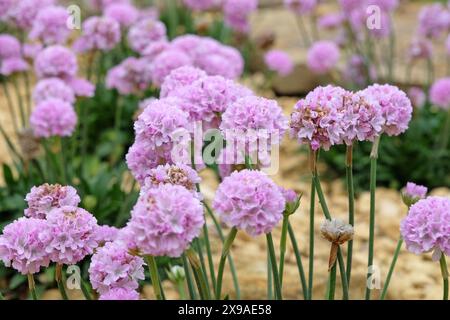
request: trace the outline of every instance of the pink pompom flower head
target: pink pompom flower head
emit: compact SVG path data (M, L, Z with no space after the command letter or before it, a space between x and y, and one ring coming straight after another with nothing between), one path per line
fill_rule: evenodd
M103 245L109 242L115 241L118 237L119 233L119 229L113 226L103 225L99 226L98 227L96 233L96 240L99 244L99 246Z
M108 51L112 49L120 42L121 32L119 23L114 19L106 17L90 17L83 22L81 37L74 42L74 49L78 52L86 52L96 50Z
M318 74L323 74L328 72L334 68L338 62L340 57L339 49L335 43L330 41L319 41L314 43L312 47L308 50L307 59L307 64L309 69Z
M35 63L35 70L38 77L39 78L55 77L62 78L70 78L75 76L77 72L78 68L77 61L75 54L70 50L62 46L58 45L54 45L46 48L39 53L36 58Z
M46 45L60 44L64 44L69 36L71 32L67 25L67 21L69 17L69 14L65 7L58 6L51 6L39 11L33 23L33 26L28 37L33 40L39 40Z
M448 9L444 5L440 3L436 3L421 7L418 18L419 22L418 31L419 35L430 38L435 38L439 37L442 33L446 31L450 25L450 13Z
M411 182L407 182L406 186L405 187L402 191L402 198L404 203L409 207L420 200L425 198L427 194L428 190L428 188L424 186L415 184L416 183Z
M258 0L224 0L223 8L224 16L224 20L227 25L234 30L243 33L248 33L250 28L249 22L249 18L250 14L256 10L258 6Z
M264 59L265 63L269 70L275 72L281 76L286 76L290 74L293 70L294 66L292 59L283 51L279 50L271 50L265 54Z
M136 21L139 16L139 13L136 7L135 7L129 3L113 3L108 5L104 11L104 16L111 18L118 22L121 26L123 28L129 27L132 23Z
M14 1L15 3L10 8L8 14L8 20L18 27L22 29L29 30L32 26L39 12L44 11L48 7L54 5L55 0L21 0L19 1Z
M89 277L93 288L101 294L105 294L111 290L120 288L130 290L136 290L139 286L138 281L145 279L144 272L144 261L141 257L133 255L128 252L128 248L119 242L110 242L98 249L91 259L89 270Z
M193 240L200 235L201 229L205 222L202 204L192 193L182 186L166 184L147 190L141 194L133 210L129 226L133 232L136 243L141 252L146 255L159 256L179 257L188 247Z
M447 78L442 78L435 81L430 89L430 90L429 94L431 103L438 107L443 109L446 110L450 109L450 77L445 77Z
M130 46L134 51L142 54L147 47L151 42L167 41L166 30L165 24L161 22L150 18L140 20L136 23L131 26L127 36L128 42Z
M49 228L48 235L50 242L46 249L52 261L58 264L65 264L70 265L75 264L83 259L86 255L91 255L98 246L97 237L96 233L98 229L97 221L95 217L84 209L73 206L66 206L54 209L47 214L46 219Z
M416 254L421 254L427 252L433 251L433 261L439 260L442 254L450 255L450 198L432 196L425 199L420 200L411 207L408 214L402 221L400 230L403 238L409 251Z
M176 92L186 86L190 85L197 80L206 77L207 75L203 70L190 66L183 66L172 71L169 75L165 77L164 81L161 86L160 97L163 98L174 95L177 96Z
M47 78L38 81L33 91L33 99L35 104L38 104L44 101L52 98L59 99L68 103L73 104L75 101L75 95L72 88L59 78Z
M410 98L412 105L416 108L420 108L424 106L427 98L425 93L423 89L419 87L411 87L408 91L407 93L409 98Z
M152 62L151 69L151 75L154 86L160 87L166 77L174 70L183 66L192 65L192 61L190 57L182 51L174 49L170 49L164 51L157 56L155 58Z
M139 294L136 290L132 290L124 288L114 288L104 293L99 296L99 300L124 300L122 301L129 300L139 300Z
M21 52L21 45L19 41L14 37L8 34L0 34L0 74L6 76L10 75L16 72L26 71L29 67L27 62L22 59Z
M106 87L118 90L118 92L125 95L139 92L149 87L151 83L151 77L150 66L146 60L142 58L128 57L118 65L109 70L106 77Z
M71 136L75 128L77 121L77 116L72 105L59 99L52 98L43 101L36 106L30 117L30 125L35 136L41 138L48 138L54 136L64 137Z
M71 186L64 186L57 184L48 184L46 183L37 187L35 185L26 196L25 199L29 207L24 212L25 216L33 218L45 219L49 212L56 208L60 208L64 206L77 206L80 202L80 198L77 193L76 189Z
M214 201L213 206L216 211L223 222L230 227L235 227L240 230L243 230L254 237L264 233L269 233L278 223L282 218L282 214L285 208L285 199L279 188L267 175L260 171L246 169L238 172L236 171L229 176L225 178L218 188Z
M38 273L41 267L46 267L50 264L50 259L46 249L49 243L46 235L48 231L47 221L40 219L22 217L5 226L3 232L0 236L0 258L7 267L12 267L22 274L31 274Z

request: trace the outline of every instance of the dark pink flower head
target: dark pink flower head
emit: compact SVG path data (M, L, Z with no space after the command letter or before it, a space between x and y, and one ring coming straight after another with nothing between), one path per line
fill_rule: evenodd
M127 247L119 242L109 242L102 247L97 249L96 253L92 256L89 271L89 278L93 288L101 294L105 294L111 290L120 288L130 290L135 290L139 288L138 280L145 280L144 271L144 261L141 257L130 254Z
M271 50L265 54L264 59L265 63L269 70L277 73L282 76L287 76L292 72L294 68L294 64L292 60L287 53L281 50Z
M38 273L41 267L48 267L50 261L49 256L46 251L48 244L48 238L45 236L48 231L47 221L40 219L22 217L12 222L4 227L3 232L0 236L0 258L7 267L11 267L24 275Z
M291 115L290 124L290 132L292 137L297 139L300 144L310 145L313 150L317 150L320 148L327 150L332 146L341 142L344 132L342 126L342 113L338 111L341 107L343 102L343 96L347 93L344 89L330 85L325 87L318 87L311 92L303 99L297 102Z
M314 72L320 74L326 73L335 67L339 60L340 54L339 49L335 43L330 41L319 41L314 43L312 47L308 50L307 59L307 64L309 68Z
M192 10L201 11L216 8L224 1L222 0L183 0L184 5L191 9Z
M50 6L41 11L37 14L36 18L33 22L32 28L29 34L29 38L33 40L39 40L46 45L60 44L64 44L69 36L71 32L67 25L67 21L69 17L69 14L65 7L58 6Z
M109 70L106 77L106 87L118 90L118 92L125 95L139 92L149 87L151 83L151 68L147 61L143 58L128 57L118 65Z
M205 222L202 204L193 194L182 186L166 184L155 188L149 189L141 194L132 212L132 216L129 225L133 232L134 237L139 248L142 253L154 256L160 256L179 257L188 247L193 239L198 237Z
M35 63L35 70L38 78L45 78L50 77L67 78L74 77L76 74L78 69L77 60L75 55L72 51L65 47L59 45L55 45L46 48L39 53L36 58Z
M429 94L431 103L442 109L447 110L450 108L450 77L446 77L448 78L443 78L436 80L430 89L430 90Z
M296 14L302 15L307 14L309 14L314 11L319 1L315 0L284 0L284 4L286 8L287 8Z
M240 32L244 33L248 33L250 28L249 22L249 18L250 14L256 10L258 6L258 0L224 0L223 8L224 16L224 20L227 25L234 30Z
M48 213L46 218L49 228L48 235L50 242L45 251L50 255L52 261L56 263L70 265L75 264L80 261L86 256L92 254L98 245L96 234L98 227L96 218L84 209L73 206L66 206L54 209Z
M411 206L408 214L401 223L400 231L408 250L413 253L418 254L433 251L433 260L439 260L442 254L450 255L450 198L431 196L421 200Z
M40 11L45 11L46 8L54 4L56 0L22 0L18 1L14 1L14 3L9 10L7 19L20 28L27 30L31 28L37 16Z
M128 300L139 300L139 294L136 290L132 290L124 288L114 288L104 293L99 296L99 300L119 300L123 301Z
M64 206L72 206L76 207L80 202L80 198L77 193L76 189L71 186L64 186L57 184L48 184L46 183L37 187L33 186L29 193L26 196L25 200L28 204L28 208L24 210L24 215L31 218L45 219L49 212L56 208L60 208Z
M108 51L112 49L120 42L121 36L120 24L115 20L111 18L93 16L95 17L90 17L83 22L82 31L81 35L74 44L74 50L78 52L86 52L96 50Z
M439 3L432 4L423 6L419 13L418 20L419 25L418 30L419 35L430 38L437 38L450 27L450 13L444 5Z
M234 171L230 176L226 177L219 186L216 193L213 206L222 221L230 227L235 227L240 230L243 230L254 237L264 233L270 233L282 218L282 214L285 208L285 200L279 188L267 175L260 171L250 170Z
M192 65L192 61L190 57L180 50L172 49L164 51L157 56L155 58L152 62L151 69L151 74L152 80L154 85L159 86L164 82L165 77L169 75L172 71L178 68L183 66Z
M77 121L77 116L73 108L73 106L66 102L59 99L52 98L43 101L36 106L30 117L30 125L33 130L34 136L42 138L48 138L54 136L58 136L62 137L67 136L71 136L75 128Z
M53 98L59 99L72 104L75 102L75 95L73 89L65 83L65 82L58 78L46 78L38 81L33 91L33 100L36 105L46 100Z
M149 18L140 20L131 26L128 32L127 38L130 46L134 51L142 54L147 47L150 43L155 42L167 40L165 24L160 21Z
M408 182L405 187L402 191L402 197L405 204L409 207L413 204L422 199L426 198L427 192L428 192L428 188L424 186L420 185L418 185L412 182Z
M197 80L207 76L207 75L203 70L190 66L183 66L172 71L169 75L165 77L164 81L161 86L160 97L163 98L170 96L177 95L176 92L185 87L190 85Z
M132 5L128 3L115 3L108 5L104 11L104 16L111 18L115 20L123 27L129 27L132 23L136 21L139 16L139 11Z
M375 84L370 86L361 92L367 102L367 103L376 105L381 111L382 116L384 119L383 132L390 136L395 136L400 134L407 130L412 116L412 107L411 102L405 93L398 88L398 87L386 84L384 85Z

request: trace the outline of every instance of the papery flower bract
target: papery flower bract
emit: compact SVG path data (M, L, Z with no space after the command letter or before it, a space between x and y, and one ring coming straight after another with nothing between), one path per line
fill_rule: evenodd
M112 88L117 89L120 94L129 94L136 93L145 89L150 86L151 78L150 65L142 58L128 57L118 65L109 70L106 77L106 84L107 88Z
M139 294L136 290L132 290L123 288L114 288L104 293L99 296L99 300L123 300L121 301L128 300L139 300Z
M48 232L47 221L40 219L28 218L22 217L12 222L4 227L3 232L0 236L0 258L7 267L11 267L23 274L33 274L39 272L41 267L47 267L50 261L49 256L46 252L46 248L48 245L48 239L42 236Z
M102 247L97 249L95 253L92 257L89 269L89 278L93 288L101 294L107 293L110 290L119 288L131 290L135 290L139 288L138 280L145 280L143 264L144 266L144 261L141 257L133 255L128 252L128 248L119 242L109 242Z
M290 132L292 137L297 139L300 144L305 144L310 145L313 150L317 150L322 147L327 151L332 145L340 143L343 132L342 123L342 115L338 110L341 106L343 101L343 97L346 91L342 88L329 85L325 87L318 87L311 92L303 99L297 102L291 115L290 126Z
M271 50L265 54L264 59L265 63L269 70L273 71L277 73L282 76L287 76L293 71L294 65L292 60L287 53L281 50Z
M86 19L83 23L81 36L76 41L74 44L74 50L78 52L86 52L96 50L108 51L112 49L120 42L121 36L120 24L114 19L107 17L98 17L94 16Z
M249 15L257 9L258 5L258 0L224 0L223 6L224 20L225 24L234 30L243 33L248 33L250 28L249 23Z
M191 10L195 10L200 11L207 10L218 7L223 1L224 0L183 0L184 5L191 9Z
M172 71L178 68L183 66L192 65L192 59L182 51L173 49L169 49L164 51L154 58L152 62L151 69L151 74L152 80L154 85L159 86L164 82L165 77L169 75Z
M80 202L80 198L77 193L76 189L71 186L64 186L57 184L48 184L46 183L37 187L33 186L28 194L26 195L25 200L29 206L24 211L24 215L31 218L45 219L49 212L56 208L60 208L64 206L71 206L76 207Z
M169 75L165 77L164 81L161 86L160 93L160 97L163 98L173 95L177 91L186 86L191 85L195 81L208 75L202 70L191 66L183 66L172 71Z
M38 54L36 58L34 67L38 78L54 77L63 78L67 78L74 77L76 74L78 69L77 60L75 54L69 49L59 45L54 45L44 49Z
M149 44L149 43L167 40L166 32L166 28L164 24L160 21L155 20L150 18L140 20L131 26L128 32L127 39L130 46L133 50L137 52L142 54Z
M60 208L56 208L49 212L46 217L49 229L48 235L50 242L46 250L53 262L60 264L65 264L70 265L75 264L80 261L86 256L92 254L98 245L96 234L98 227L96 218L90 213L84 209L73 206L65 206Z
M349 224L345 223L342 219L334 219L330 220L326 219L322 224L320 228L321 234L325 239L332 243L340 245L352 239L354 232L353 227Z
M61 136L59 137L69 136L73 133L77 120L77 115L74 110L72 105L59 99L52 98L43 101L36 106L30 117L30 125L36 137L48 138L52 136Z
M433 260L439 260L442 253L450 256L450 198L431 196L427 198L420 200L411 207L407 216L402 220L400 229L403 240L404 239L407 248L411 253L420 254L434 250L433 256Z
M426 95L423 89L419 87L412 87L408 90L407 94L412 103L413 106L417 108L419 108L423 107L426 102Z
M149 189L142 193L132 211L129 227L133 230L137 245L143 254L155 256L160 256L179 257L188 247L192 240L199 236L202 228L205 222L202 204L192 193L182 186L166 184L158 187Z
M111 18L118 22L122 27L127 27L137 20L139 13L135 7L129 3L114 3L107 6L104 11L104 16Z
M325 73L329 71L335 67L339 59L340 55L339 49L335 43L330 41L319 41L314 43L312 47L308 50L307 59L307 64L309 69L316 73L321 74Z
M433 38L439 37L443 32L447 30L450 25L450 14L447 8L446 8L440 3L436 3L434 4L426 5L422 7L419 13L418 20L419 25L418 28L418 33L422 36Z
M435 81L430 89L429 95L431 103L442 109L447 110L450 108L450 77L445 77L447 78L442 78Z
M302 15L311 13L316 7L317 5L317 0L284 0L284 3L285 7L297 14Z
M36 105L46 100L53 98L59 99L72 104L75 102L75 95L71 87L66 84L65 82L58 78L46 78L38 81L33 91L33 100Z
M386 84L384 85L374 84L365 89L361 92L367 103L376 105L380 110L385 122L383 126L383 131L390 136L395 136L400 134L407 130L410 121L412 117L412 107L411 102L405 93L398 88L398 87Z
M67 21L69 18L69 14L65 7L57 6L51 6L44 9L45 10L40 10L35 19L31 30L29 34L29 38L33 40L39 40L46 45L60 44L64 44L72 31L67 27Z
M285 208L285 200L277 185L265 174L259 171L246 169L238 172L236 171L229 176L225 178L218 188L214 200L213 206L222 221L230 227L235 227L246 232L252 236L257 236L263 233L269 233L277 224L281 220L283 212Z
M420 200L425 198L428 191L428 188L424 186L415 184L416 183L411 182L407 182L407 183L404 189L402 190L402 194L403 202L409 207L413 204Z

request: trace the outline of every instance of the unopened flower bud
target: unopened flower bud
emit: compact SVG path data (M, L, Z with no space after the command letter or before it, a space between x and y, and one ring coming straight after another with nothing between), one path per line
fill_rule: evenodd
M402 191L402 199L405 204L409 207L411 206L420 200L425 198L428 190L427 187L410 182L408 182L404 189Z
M180 266L176 265L177 266L172 266L168 272L168 279L175 283L183 282L185 278L185 273L184 269Z

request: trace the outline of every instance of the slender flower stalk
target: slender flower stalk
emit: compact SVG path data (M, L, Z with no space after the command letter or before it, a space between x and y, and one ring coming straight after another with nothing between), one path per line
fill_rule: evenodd
M349 219L349 224L354 227L354 195L353 172L353 146L347 146L346 153L346 176L348 197ZM353 240L349 240L348 244L347 255L347 268L346 273L348 284L350 287L351 274L352 262L353 244Z
M295 234L291 225L289 221L288 228L289 235L293 249L296 259L300 280L302 286L302 290L305 301L306 300L308 299L308 289L306 277L304 270L301 256L295 236Z
M158 269L155 257L149 255L145 257L149 269L150 275L151 280L155 295L157 300L164 300L164 296L159 277Z
M377 163L379 143L380 141L380 135L374 141L371 152L370 157L370 215L369 238L368 260L367 269L368 267L367 277L367 281L369 281L371 274L369 272L373 264L374 244L375 222L375 203L376 183ZM366 300L370 300L371 291L370 287L366 285L365 298Z
M34 278L33 274L29 273L27 276L28 280L28 284L29 290L31 294L33 300L38 300L36 291Z
M278 300L282 300L282 296L281 285L278 271L276 258L273 241L271 233L270 232L266 234L267 245L269 252L270 262L272 269L273 275L273 279L275 291L275 298Z
M188 262L187 258L185 253L183 253L182 258L184 270L185 272L186 280L188 288L189 295L191 300L195 300L197 299L197 295L195 291L192 279L192 277Z
M199 238L198 238L193 241L195 246L197 254L198 254L199 264L201 269L201 273L206 276L203 280L206 282L206 286L205 286L208 292L209 297L210 295L209 289L210 287L209 281L207 277L207 270L205 261L203 253L202 245ZM196 271L193 267L194 277L194 278L198 278L196 276ZM191 260L187 254L187 256L189 261Z
M448 272L445 255L446 254L442 253L440 260L441 273L443 281L443 300L448 300L449 291L449 287L448 278L449 277Z
M26 125L27 120L24 108L23 101L19 86L16 79L13 76L12 79L13 86L15 90L16 95L19 107L20 117L21 115L22 126L25 127Z
M273 298L273 285L272 270L272 266L270 258L270 253L268 249L266 250L267 252L267 296L268 300L272 300Z
M280 286L282 287L283 283L283 279L284 267L285 257L287 242L287 237L289 221L289 214L285 212L283 215L282 227L280 245L280 255L279 270Z
M92 300L91 291L91 289L89 285L87 284L85 279L81 278L81 290L86 300Z
M317 152L310 150L309 160L310 164L310 168L312 175L311 181L310 204L310 208L309 217L310 221L309 228L309 259L308 282L308 295L307 293L308 300L312 300L313 292L313 284L314 262L314 239L315 233L314 229L315 211L315 205L316 191L314 181L314 175L316 171Z
M186 250L186 255L191 265L200 295L202 299L209 300L211 299L211 297L208 285L206 279L206 275L203 270L201 264L201 263L195 251L191 248L190 248Z
M55 279L57 283L57 285L63 299L64 300L69 300L65 287L63 283L62 272L63 265L58 263L57 265L56 263L55 274Z
M397 260L403 244L403 240L401 236L398 241L390 267L380 296L380 300L384 300L386 296L387 292L390 282Z
M327 294L327 300L334 300L335 298L335 291L336 281L337 265L335 262L329 271L328 291ZM338 246L333 244L331 250L332 252L333 250L333 246Z
M217 285L216 290L216 299L221 299L222 282L223 278L223 274L226 260L231 248L233 242L235 238L238 231L237 227L233 227L230 231L223 245L222 253L221 256L218 268L217 278L216 285Z

